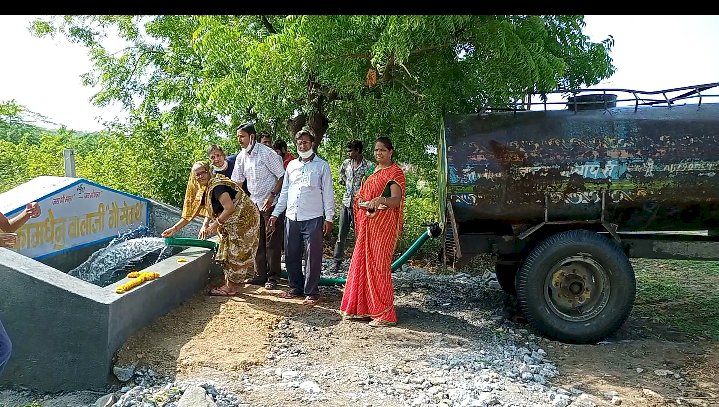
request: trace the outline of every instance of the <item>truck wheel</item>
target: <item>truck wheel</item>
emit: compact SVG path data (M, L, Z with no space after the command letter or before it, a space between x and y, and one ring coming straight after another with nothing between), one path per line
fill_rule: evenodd
M635 297L636 285L633 268L627 257L616 243L594 232L586 230L572 230L553 235L543 241L532 250L517 274L516 289L520 310L531 324L549 338L571 343L595 343L612 333L622 325L631 311Z
M515 283L515 279L518 269L518 265L496 264L495 267L495 273L497 281L503 291L507 294L512 296L516 295Z

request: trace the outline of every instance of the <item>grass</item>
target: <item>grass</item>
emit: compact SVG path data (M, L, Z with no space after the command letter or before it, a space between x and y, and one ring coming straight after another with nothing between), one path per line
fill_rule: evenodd
M634 316L675 331L681 332L693 338L703 337L719 341L719 261L660 260L648 259L632 259L637 281L637 294L634 309Z
M633 318L649 322L653 330L680 333L691 339L705 338L717 341L719 337L719 261L668 260L648 259L632 259L637 283L637 293L632 314ZM478 256L460 270L475 275L481 275L485 272L493 269L493 264L489 256ZM440 274L453 273L449 269L437 267L434 271Z

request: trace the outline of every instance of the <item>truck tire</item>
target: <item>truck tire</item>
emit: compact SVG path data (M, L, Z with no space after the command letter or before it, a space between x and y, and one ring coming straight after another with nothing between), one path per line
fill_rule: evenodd
M552 235L537 245L523 263L517 275L516 287L519 308L530 323L547 337L569 343L596 343L612 333L622 325L631 312L636 292L636 283L633 268L626 255L614 241L589 230L571 230Z
M516 296L515 282L515 278L517 274L519 267L518 265L500 264L495 264L495 273L497 281L502 290L507 294L512 296Z

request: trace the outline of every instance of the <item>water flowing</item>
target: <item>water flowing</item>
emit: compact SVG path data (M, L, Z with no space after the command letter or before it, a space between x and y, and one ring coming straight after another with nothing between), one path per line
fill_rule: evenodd
M70 270L68 274L86 281L103 287L120 280L132 269L137 270L158 262L172 255L174 251L166 245L163 238L153 237L132 237L137 234L131 232L114 239L104 248L94 253L84 262L74 269Z

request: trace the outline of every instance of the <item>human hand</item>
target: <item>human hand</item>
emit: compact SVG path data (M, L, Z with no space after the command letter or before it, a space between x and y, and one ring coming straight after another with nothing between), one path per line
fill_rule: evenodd
M167 229L161 233L161 236L164 237L170 237L174 235L177 231L177 229L173 224L173 226Z
M333 223L330 221L324 221L323 229L324 235L324 236L328 236L331 232Z
M373 210L380 209L380 207L384 202L384 198L380 196L381 197L376 197L367 202L367 208Z
M0 247L12 247L16 244L17 240L17 234L13 233L0 233Z
M265 212L271 208L274 199L274 195L269 195L267 199L264 202L261 208L260 207L260 211Z
M216 221L212 221L205 229L207 237L208 236L210 236L216 234L219 227L220 226L218 222L215 220Z
M277 218L276 216L272 216L268 219L267 228L267 233L273 233L276 228L276 224Z
M198 234L198 239L205 239L209 236L208 229L209 229L208 226L203 224Z
M41 209L38 203L36 202L31 202L26 205L25 212L29 214L31 218L35 218L39 217L41 213Z

